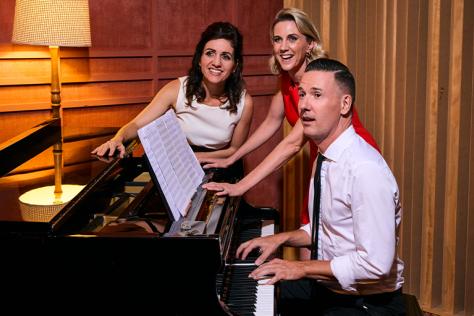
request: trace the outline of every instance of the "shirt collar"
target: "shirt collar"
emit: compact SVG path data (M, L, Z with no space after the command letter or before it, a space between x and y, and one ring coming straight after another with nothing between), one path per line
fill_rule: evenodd
M326 151L324 153L325 158L336 162L339 160L346 148L348 148L354 140L356 135L355 131L352 125L350 125L334 142L330 144Z

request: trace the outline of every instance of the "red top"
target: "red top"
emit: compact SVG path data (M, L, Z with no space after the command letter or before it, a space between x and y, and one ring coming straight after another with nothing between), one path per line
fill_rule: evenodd
M285 114L286 118L291 125L294 126L299 118L298 107L299 96L298 93L298 85L294 83L286 72L283 72L281 76L281 91L283 98ZM380 152L375 140L369 132L365 129L360 121L358 114L354 106L352 108L352 124L357 134L359 135L372 146ZM308 189L306 186L305 190L306 194L303 208L300 219L302 225L309 223L309 215L307 207L308 201ZM314 142L310 141L310 164L312 165L317 155L318 149Z

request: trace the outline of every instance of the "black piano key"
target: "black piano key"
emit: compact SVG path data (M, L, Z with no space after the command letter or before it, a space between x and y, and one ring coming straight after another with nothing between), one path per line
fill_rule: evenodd
M253 315L256 310L256 305L257 296L256 292L258 282L248 277L248 274L256 268L255 264L250 266L233 266L228 269L224 278L229 283L223 292L223 300L232 311L240 315Z
M239 222L234 232L232 242L230 246L228 259L230 263L226 268L219 282L222 282L221 300L228 306L230 310L240 316L247 315L254 315L257 308L257 292L258 282L250 277L249 279L249 275L257 266L253 263L259 256L259 249L255 249L249 254L245 260L241 260L235 257L236 250L240 244L247 241L260 236L262 228L262 221L259 219L246 219ZM237 265L241 263L247 263L250 265Z

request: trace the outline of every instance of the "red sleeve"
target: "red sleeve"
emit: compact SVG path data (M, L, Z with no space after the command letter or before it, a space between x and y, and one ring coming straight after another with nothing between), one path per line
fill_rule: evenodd
M360 136L368 143L378 151L380 152L380 150L375 140L372 136L365 128L360 121L358 114L354 106L352 110L353 111L352 116L352 124L354 128L356 133Z

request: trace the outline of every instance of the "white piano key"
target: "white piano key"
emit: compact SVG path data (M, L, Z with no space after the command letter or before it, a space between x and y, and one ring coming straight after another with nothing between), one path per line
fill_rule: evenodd
M256 293L255 311L253 314L257 316L275 316L275 285L268 285L264 284L268 281L268 279L258 280L258 284L256 287ZM267 236L275 234L275 226L273 220L262 220L262 227L260 231L260 236ZM232 265L236 267L253 266L254 264L253 262L249 263L233 263Z
M261 235L262 237L265 236L273 235L275 232L274 220L263 220L262 223Z
M268 285L264 284L268 281L268 279L258 280L257 293L256 310L254 315L261 316L274 316L274 295L275 297L274 289L274 285Z
M256 310L254 315L259 316L272 316L275 314L274 307L275 289L274 285L266 285L267 279L258 280L257 293ZM275 234L275 228L273 220L263 220L262 223L261 236L269 236Z

